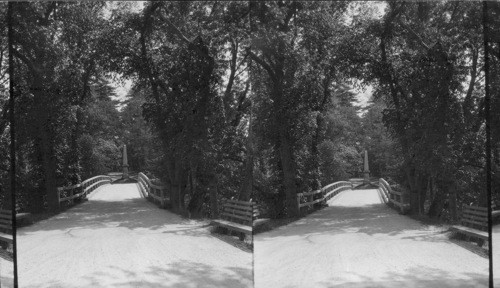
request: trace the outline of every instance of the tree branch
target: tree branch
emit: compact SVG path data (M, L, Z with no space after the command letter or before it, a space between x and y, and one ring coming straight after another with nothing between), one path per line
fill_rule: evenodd
M399 21L400 25L413 35L417 39L420 44L428 50L430 50L431 49L428 44L426 44L422 38L412 29L407 25L401 21Z
M472 93L474 89L474 86L476 82L477 72L476 74L477 69L478 57L478 52L476 49L472 48L472 58L471 77L471 81L470 79L468 90L462 106L463 112L466 117L465 121L466 119L467 121L469 114L470 116L470 107L472 99Z
M15 56L28 66L29 70L34 74L37 75L41 74L42 71L34 66L33 62L24 55L15 49L13 49L12 52L13 52L13 56Z
M238 43L235 39L231 41L232 53L232 57L230 65L230 73L227 86L224 95L224 105L227 111L229 100L230 102L230 97L235 77L237 60L238 47Z
M267 71L270 77L273 81L276 81L276 76L274 72L271 67L265 61L260 58L249 49L251 48L247 48L248 50L249 56L262 67Z

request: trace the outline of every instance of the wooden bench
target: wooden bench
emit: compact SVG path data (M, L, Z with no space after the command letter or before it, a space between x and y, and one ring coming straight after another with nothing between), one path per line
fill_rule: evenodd
M477 242L480 247L483 243L487 241L489 236L487 231L488 227L488 207L469 206L465 206L463 212L461 219L461 225L453 225L450 229L466 236L467 237L471 237L481 240Z
M0 209L0 242L7 245L5 245L5 250L9 250L12 245L13 241L12 212L11 210L6 210ZM4 246L3 244L2 247Z
M494 224L498 221L500 221L500 211L499 209L500 207L494 203L492 203L492 208L491 206L492 212L491 211L492 216L492 220L494 223L492 224Z
M19 213L20 208L19 205L16 204L16 225L32 224L32 217L31 213L23 212Z
M252 224L253 228L255 228L269 222L271 220L268 218L260 218L261 215L260 208L257 204L254 203L253 208L253 219Z
M245 235L251 235L253 228L253 203L249 201L227 200L223 205L222 211L220 215L221 219L212 220L211 224L215 226L222 227L240 233L239 237L241 241L244 240Z

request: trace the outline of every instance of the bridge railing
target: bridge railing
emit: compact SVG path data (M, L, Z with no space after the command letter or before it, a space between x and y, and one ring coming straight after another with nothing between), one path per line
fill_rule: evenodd
M320 189L311 192L299 193L297 195L297 204L299 209L306 206L310 206L322 202L327 201L340 192L352 188L351 182L347 181L339 181L328 185Z
M324 194L324 198L326 202L327 201L342 191L350 189L353 187L352 183L348 181L339 181L334 183L333 183L326 186L322 188Z
M167 186L157 184L147 177L144 173L140 172L137 177L140 190L144 197L151 200L152 202L157 201L160 205L160 207L165 208L166 204L170 202L170 196L167 189Z
M399 209L401 213L405 213L410 207L408 199L408 194L402 191L397 190L393 187L384 179L380 177L379 182L379 188L378 188L381 193L383 200L386 204L390 204Z
M105 184L109 184L111 181L111 177L104 175L99 175L85 180L78 184L64 187L58 187L58 195L59 203L66 201L70 201L73 203L75 198L85 197L92 192L97 188Z

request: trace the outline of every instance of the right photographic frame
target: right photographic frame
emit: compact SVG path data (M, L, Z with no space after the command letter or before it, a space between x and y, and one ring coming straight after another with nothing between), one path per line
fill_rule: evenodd
M249 55L252 62L250 77L254 94L256 124L267 129L254 129L255 139L264 140L257 144L261 160L256 162L258 185L266 183L265 189L255 189L253 199L264 207L270 221L254 230L254 267L255 287L493 287L495 260L499 229L493 226L493 238L490 232L490 213L497 215L494 204L498 199L499 132L498 67L499 48L496 34L498 17L498 2L443 1L291 2L254 2L250 14L252 44Z
M486 98L488 99L490 112L486 119L490 124L486 131L489 131L491 144L486 145L488 157L490 158L490 171L487 182L489 185L488 189L491 193L491 250L490 255L491 259L492 287L500 287L500 186L500 2L483 2L484 23L486 28L485 31L485 50L487 50L485 57L487 64L488 72L486 88Z

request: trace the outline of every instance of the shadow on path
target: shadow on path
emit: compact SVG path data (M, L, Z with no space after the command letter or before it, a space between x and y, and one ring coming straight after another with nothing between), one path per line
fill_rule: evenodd
M125 197L114 200L102 200L97 197L86 202L71 208L62 213L28 227L17 230L20 236L41 231L55 231L85 229L97 229L111 227L121 227L133 230L138 229L145 229L153 231L163 228L163 230L168 229L167 231L158 231L158 233L174 233L180 235L200 236L207 233L201 232L198 228L206 227L208 223L200 225L195 221L183 218L167 210L160 209L154 204L141 197L137 191L137 195L132 194L133 197ZM105 186L95 193L106 193L106 189L120 189L120 185L130 190L130 185L135 188L135 184L123 185L119 184Z
M437 287L487 287L488 271L488 260L458 246L449 241L446 227L423 224L413 219L399 214L382 203L377 190L348 190L340 193L328 202L329 206L294 222L271 231L255 235L254 239L255 279L255 288L274 287Z
M210 234L207 221L189 220L158 207L141 197L136 184L105 185L89 197L89 201L81 204L53 217L18 230L18 262L20 287L198 287L252 287L252 254L244 251L214 237Z
M234 267L225 267L225 272L205 264L187 261L180 262L175 262L165 266L153 266L143 267L140 272L129 269L124 269L118 266L112 266L108 267L103 271L84 276L79 283L60 282L56 281L47 283L42 286L26 286L29 287L49 287L54 288L58 287L65 288L90 287L131 287L160 288L165 287L180 288L203 287L250 287L247 279L251 279L252 275L251 270Z

